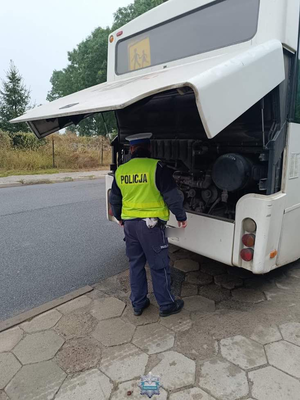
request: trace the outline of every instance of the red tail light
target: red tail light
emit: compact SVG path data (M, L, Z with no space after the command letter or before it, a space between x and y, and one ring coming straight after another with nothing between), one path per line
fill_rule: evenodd
M255 235L251 234L245 234L244 236L243 234L242 240L242 244L243 242L244 246L249 247L253 247L255 243Z
M243 260L248 262L252 260L253 259L253 255L254 253L253 249L249 248L245 249L242 249L240 253L240 255L242 259Z

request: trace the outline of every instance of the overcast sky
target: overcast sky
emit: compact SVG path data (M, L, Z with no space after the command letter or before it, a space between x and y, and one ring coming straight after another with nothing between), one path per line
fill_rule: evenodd
M40 104L45 102L47 94L51 87L49 80L54 69L59 70L67 66L67 52L72 50L98 26L106 27L111 25L113 20L113 13L120 7L129 5L134 0L2 0L0 7L0 79L4 78L9 66L9 61L13 60L24 79L24 83L31 91L31 98L33 103Z

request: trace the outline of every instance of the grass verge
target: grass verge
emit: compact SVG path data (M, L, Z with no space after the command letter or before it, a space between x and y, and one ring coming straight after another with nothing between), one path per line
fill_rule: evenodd
M25 141L16 145L8 134L0 131L0 177L5 177L15 175L28 175L52 174L62 172L87 171L106 169L111 161L111 148L108 139L101 137L78 137L73 134L66 134L62 135L54 134L49 138L39 141L30 134L20 134Z

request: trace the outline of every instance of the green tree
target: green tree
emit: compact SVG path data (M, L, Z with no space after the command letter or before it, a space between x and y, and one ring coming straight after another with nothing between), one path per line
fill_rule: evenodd
M48 93L47 100L51 101L61 97L100 83L105 82L106 78L107 39L110 31L109 28L96 28L89 37L80 43L75 49L68 53L68 57L69 65L61 71L54 71L50 80L52 87L51 91Z
M13 62L11 60L9 69L6 74L6 79L2 83L2 89L0 89L0 129L8 132L12 134L19 131L28 132L30 131L26 124L13 124L9 123L10 120L15 118L23 114L28 110L30 101L30 92L24 85L22 77Z
M119 8L114 15L114 20L112 28L112 32L117 29L134 19L155 7L165 2L167 0L134 0L134 2L128 6Z
M110 32L110 28L96 28L89 37L79 44L76 49L68 53L68 57L69 65L61 71L54 71L51 78L52 90L48 93L47 100L51 101L89 87L95 85L102 83L106 81L107 57L107 39ZM79 135L83 136L106 135L106 130L101 115L95 115L82 121L77 128ZM115 126L114 114L110 113L105 118L109 129L113 129Z
M79 44L74 50L68 53L68 59L69 63L67 67L59 71L54 71L50 80L52 87L51 91L48 93L47 100L51 101L89 87L105 82L107 79L107 59L108 37L111 32L152 8L163 3L163 0L135 0L133 3L126 7L119 8L114 15L114 22L111 30L109 27L103 28L100 27L94 30L90 36ZM80 122L76 129L81 136L106 135L106 127L109 132L117 128L114 113L111 112L104 115L105 121L105 125L101 115L95 115Z

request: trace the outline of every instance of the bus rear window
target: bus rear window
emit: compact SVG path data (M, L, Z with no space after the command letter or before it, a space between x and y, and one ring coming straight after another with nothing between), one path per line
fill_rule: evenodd
M212 3L157 26L151 28L121 41L117 44L116 53L116 73L120 75L136 70L141 69L192 56L250 40L256 34L258 21L259 7L260 0L225 0Z

